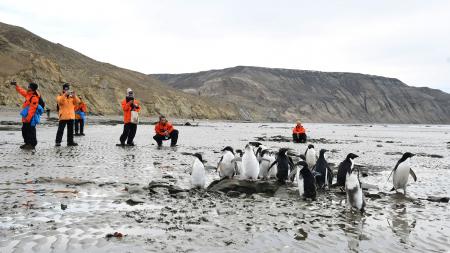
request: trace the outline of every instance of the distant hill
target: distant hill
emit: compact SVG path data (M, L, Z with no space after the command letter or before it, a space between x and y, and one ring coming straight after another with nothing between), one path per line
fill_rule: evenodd
M237 107L241 118L252 120L264 121L269 120L273 121L288 120L292 121L298 118L310 122L326 122L347 123L354 122L377 123L450 123L450 94L435 89L411 87L397 79L353 73L326 72L241 66L231 68L194 73L178 74L156 74L150 75L173 87L183 91L220 101L225 101Z
M143 103L143 115L155 115L159 113L177 117L188 117L220 119L237 119L238 115L234 107L218 103L217 101L211 102L209 98L200 97L195 95L187 94L163 84L158 80L150 76L104 63L96 61L60 44L56 44L46 40L22 28L6 24L0 22L0 105L7 106L18 106L23 102L23 98L18 95L14 89L9 86L9 81L14 78L24 87L29 80L39 83L42 95L48 106L54 110L56 106L56 95L60 92L62 83L69 82L73 84L73 89L85 98L91 111L98 114L117 114L121 113L120 101L126 96L126 88L130 87L135 90L136 96Z

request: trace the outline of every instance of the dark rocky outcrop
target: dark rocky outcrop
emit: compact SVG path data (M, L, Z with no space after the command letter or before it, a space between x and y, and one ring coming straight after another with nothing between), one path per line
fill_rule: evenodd
M276 181L256 181L233 179L226 179L222 180L218 180L214 181L208 186L207 191L218 191L226 193L231 192L236 192L248 194L261 193L273 194L277 191L280 186Z

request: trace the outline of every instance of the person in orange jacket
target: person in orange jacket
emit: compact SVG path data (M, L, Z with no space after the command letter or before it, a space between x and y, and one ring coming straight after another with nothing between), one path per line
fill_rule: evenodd
M27 116L22 118L22 134L25 144L20 146L21 149L34 149L37 144L36 131L36 127L31 125L31 121L36 111L39 104L39 100L40 96L38 92L37 93L38 85L32 82L28 84L28 89L26 90L17 85L16 81L12 81L10 84L14 86L17 92L26 99L21 107L24 108L29 107Z
M70 86L67 82L63 86L63 90L61 94L57 98L59 122L57 133L56 135L55 146L61 146L62 139L66 125L67 125L67 146L78 146L78 144L74 142L73 137L74 128L75 112L75 106L79 104L80 102L79 98L76 95L74 91L70 91Z
M155 131L156 135L152 138L157 142L158 147L162 147L162 142L165 140L171 139L171 147L175 147L177 143L178 137L178 130L174 129L172 123L168 122L165 116L161 115L159 118L159 122L155 125Z
M307 139L306 130L303 126L299 120L298 122L297 120L296 125L293 129L293 141L296 143L306 143Z
M80 98L80 103L76 106L75 107L75 136L85 136L84 131L85 119L86 117L85 116L87 112L87 108L86 104L83 100L81 96L78 96L79 100Z
M120 144L116 144L120 146L125 146L125 141L128 146L133 146L135 145L133 141L136 134L137 128L137 123L132 123L131 120L131 112L134 111L138 112L142 109L140 105L139 100L135 99L133 90L130 88L127 89L127 94L126 98L122 101L122 107L124 114L124 126L122 135L120 137Z

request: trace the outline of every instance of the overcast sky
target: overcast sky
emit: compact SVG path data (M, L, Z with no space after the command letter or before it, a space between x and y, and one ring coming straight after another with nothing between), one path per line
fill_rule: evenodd
M99 1L0 0L0 21L21 26L53 42L58 42L97 60L146 73L182 73L244 65L328 71L358 72L399 78L409 85L434 87L450 92L450 1L377 0L333 1L230 0L178 1L165 0L155 1Z

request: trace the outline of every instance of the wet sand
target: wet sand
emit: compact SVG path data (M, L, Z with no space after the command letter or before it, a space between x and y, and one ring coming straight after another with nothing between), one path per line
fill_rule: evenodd
M189 190L189 168L193 158L185 153L202 152L209 165L216 165L220 157L219 150L228 145L239 148L259 137L289 136L291 124L275 124L212 122L200 122L199 127L177 126L180 131L179 147L175 150L167 147L158 150L152 141L153 127L146 125L139 126L135 141L138 146L122 148L115 146L122 130L122 125L106 124L93 124L86 126L86 137L76 137L79 147L54 147L56 128L52 123L38 127L38 146L35 152L19 150L22 140L18 125L0 125L0 252L257 252L406 252L447 252L450 248L450 219L449 204L423 200L430 196L450 196L450 126L400 125L359 125L305 124L316 147L329 149L327 160L337 164L350 152L358 154L357 164L368 167L368 176L361 179L366 183L377 185L380 190L370 190L374 197L367 198L366 215L346 211L344 195L331 192L320 192L317 201L312 202L300 200L294 185L272 196L258 195L230 197L220 193L193 191L170 194L163 188L151 193L145 188L152 180L164 180ZM418 180L409 184L407 197L389 191L392 185L385 181L402 152L408 151L420 154L412 159ZM272 148L289 147L303 153L307 144L268 141L263 143ZM208 171L208 184L219 177L214 171ZM119 238L106 236L118 231L126 236Z

